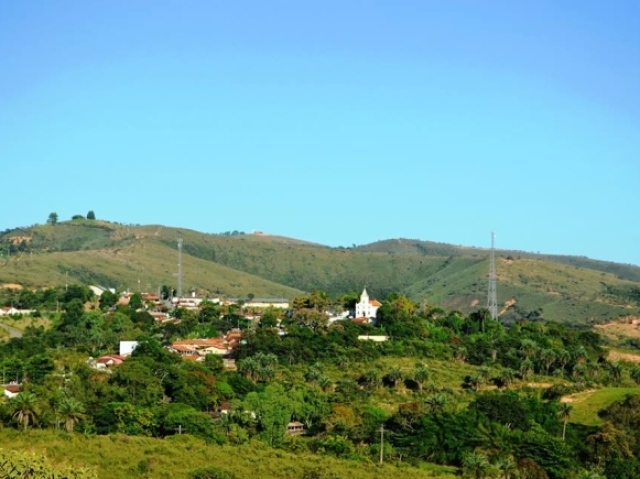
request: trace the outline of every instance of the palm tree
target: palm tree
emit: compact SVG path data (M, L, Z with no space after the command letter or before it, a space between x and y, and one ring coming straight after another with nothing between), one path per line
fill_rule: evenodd
M538 348L538 346L536 342L530 339L522 339L520 343L520 350L525 360L528 360L534 355Z
M491 371L489 367L485 366L481 366L478 370L478 376L480 380L483 384L487 382L491 373Z
M273 380L275 376L275 368L267 364L264 365L260 364L257 367L255 372L256 376L260 382L267 382Z
M78 423L84 416L85 409L82 403L74 398L70 397L63 397L59 403L58 408L58 412L63 420L65 425L65 430L68 432L72 432L76 423Z
M321 371L315 368L316 367L311 367L304 375L305 381L308 381L307 382L315 385L318 380L320 379L321 375Z
M35 421L38 398L32 393L26 392L22 392L9 401L13 408L13 418L20 424L22 424L24 430L26 431L29 425L29 423Z
M566 366L569 362L571 359L571 354L565 349L561 349L556 352L556 354L558 363L559 363L562 370L564 372Z
M636 366L631 370L630 376L636 383L638 385L640 385L640 368Z
M500 373L499 379L505 387L507 387L512 383L516 373L513 369L509 368L504 368Z
M622 370L623 372L622 366L620 363L616 362L609 364L610 375L611 373L612 378L615 382L619 382L622 376Z
M570 418L573 407L570 403L562 402L559 409L558 413L559 417L563 422L563 428L562 439L564 442L566 435L566 429L567 423Z
M455 350L454 355L455 359L459 361L463 362L466 360L468 353L467 349L463 346L460 346Z
M414 371L413 378L418 385L420 392L422 392L424 385L425 381L429 379L430 373L424 364L418 363Z
M490 468L490 464L487 458L484 454L473 452L475 453L466 454L463 458L463 473L465 477L480 479L485 478Z
M529 374L532 370L533 368L533 364L531 360L526 359L521 362L520 367L520 373L522 377L523 380L526 380Z
M578 364L584 364L587 358L587 353L586 349L582 346L579 346L579 347L574 350L573 350L572 354L574 361Z
M395 388L398 381L402 380L402 372L400 368L396 367L395 367L389 371L386 376L386 378L392 385Z
M517 467L512 456L501 456L496 460L495 465L499 472L500 479L512 479L516 477L517 471Z
M544 365L545 369L547 375L549 375L549 370L551 366L556 359L556 354L554 350L550 349L542 349L540 352L540 359Z
M259 364L253 357L246 357L238 362L238 372L245 375L249 379L252 381L255 381L256 374Z
M325 376L321 376L318 380L318 383L321 388L324 392L330 391L333 387L333 383L329 378Z
M442 393L438 393L436 394L432 394L426 398L425 402L429 407L430 411L432 414L439 411L441 412L446 406L449 402L449 398L446 394Z
M380 375L378 370L374 368L369 368L365 372L361 378L361 381L365 384L368 389L373 390L379 386L380 382Z

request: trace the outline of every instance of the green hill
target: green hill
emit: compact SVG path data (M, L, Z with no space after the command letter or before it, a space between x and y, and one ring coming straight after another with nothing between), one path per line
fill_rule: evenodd
M382 241L354 248L335 248L288 238L259 234L218 235L158 225L136 226L80 219L52 225L40 225L6 231L0 235L0 247L3 251L0 267L0 284L21 284L32 288L75 281L114 287L155 291L161 284L176 285L177 257L177 238L183 238L183 284L186 291L233 296L244 295L293 297L305 291L324 290L333 296L360 290L365 285L373 297L382 298L393 292L405 293L415 301L468 311L486 304L488 250L423 241L399 239ZM499 301L504 319L512 320L533 315L564 321L586 323L599 322L640 312L640 267L565 256L541 255L512 251L499 251L497 264Z

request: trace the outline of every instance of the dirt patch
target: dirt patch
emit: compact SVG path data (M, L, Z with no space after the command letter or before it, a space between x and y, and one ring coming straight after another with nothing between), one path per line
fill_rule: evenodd
M637 354L620 352L620 351L611 350L608 355L608 359L612 361L624 361L636 363L640 363L640 355Z
M506 313L510 308L514 306L517 302L516 300L512 298L513 299L507 300L504 304L504 306L500 312L499 311L499 316L500 316Z
M548 388L554 385L551 383L547 383L543 382L541 383L527 383L527 385L525 386L532 388Z
M640 324L633 324L634 320L640 322L640 318L628 316L622 320L595 326L595 328L605 335L610 337L619 338L619 337L640 338Z
M23 289L23 286L19 284L13 283L5 283L0 286L4 289L8 289L21 290Z
M560 398L560 402L567 403L571 403L580 402L586 400L590 395L596 391L596 389L591 389L583 391L573 394L564 396Z

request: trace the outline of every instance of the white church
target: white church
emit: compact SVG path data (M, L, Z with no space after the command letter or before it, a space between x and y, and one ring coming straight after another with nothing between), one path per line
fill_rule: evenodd
M360 297L360 301L355 305L355 314L354 321L370 323L374 322L376 318L376 314L378 309L382 304L376 300L372 300L370 299L365 287Z

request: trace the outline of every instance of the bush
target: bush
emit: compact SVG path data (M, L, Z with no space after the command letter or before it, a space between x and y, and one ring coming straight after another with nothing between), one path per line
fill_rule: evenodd
M217 467L208 467L195 470L190 472L189 479L237 479L237 476L233 473Z

